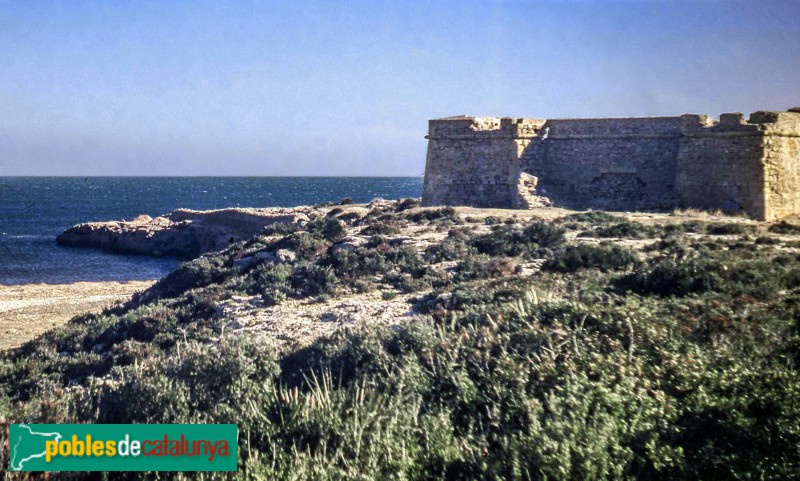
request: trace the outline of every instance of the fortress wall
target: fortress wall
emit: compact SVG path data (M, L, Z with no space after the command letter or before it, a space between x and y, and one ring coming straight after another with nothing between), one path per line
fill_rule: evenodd
M777 117L772 117L773 121L766 124L767 128L764 143L765 202L766 208L765 219L772 220L800 213L800 113L786 112L780 112Z
M460 116L429 121L428 150L423 197L423 205L470 205L480 207L518 208L520 195L534 185L524 173L538 177L536 194L549 197L555 205L579 209L634 210L665 210L677 207L687 207L745 213L754 218L772 220L800 213L800 107L786 112L754 112L746 122L742 114L722 114L718 123L703 114L674 117L605 119L566 119L556 120Z
M675 184L681 121L679 117L657 118L587 119L550 120L546 122L547 136L533 140L522 155L523 170L539 178L539 194L549 197L555 204L578 209L590 208L616 210L661 210L675 205Z
M731 213L744 212L756 217L764 217L763 171L761 167L762 145L762 136L755 125L747 125L740 114L736 116L723 113L718 124L705 115L683 115L683 134L678 160L677 190L680 207L719 210Z
M431 120L429 124L429 139L423 195L423 205L469 205L477 207L512 207L511 185L517 173L519 155L534 134L535 126L545 122L525 119L503 118L479 118L458 117L445 119Z
M429 140L428 159L423 190L423 204L428 205L469 205L477 207L499 207L510 208L509 171L513 158L508 141L462 139L464 140Z
M677 183L680 207L719 210L730 213L745 213L756 218L764 217L763 170L761 163L762 141L760 136L754 135L735 138L717 135L700 135L683 138L678 163L679 174Z
M769 220L778 219L800 213L800 136L767 136L765 150L765 201L766 207L765 218Z
M800 114L762 111L753 113L746 123L742 114L722 114L719 124L713 124L690 115L683 116L684 124L679 161L678 193L681 206L708 209L718 209L733 213L741 212L758 219L772 220L800 211L800 159L798 155L798 134L800 130Z

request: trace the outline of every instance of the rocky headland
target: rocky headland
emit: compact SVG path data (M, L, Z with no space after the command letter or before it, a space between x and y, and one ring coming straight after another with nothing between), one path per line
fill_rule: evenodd
M168 214L154 218L147 215L142 215L130 221L89 222L76 225L68 229L57 237L57 243L64 246L96 248L113 253L192 258L206 252L221 250L230 244L259 234L265 226L275 224L294 224L308 221L307 215L311 208L289 208L241 209L235 208L206 211L179 209Z

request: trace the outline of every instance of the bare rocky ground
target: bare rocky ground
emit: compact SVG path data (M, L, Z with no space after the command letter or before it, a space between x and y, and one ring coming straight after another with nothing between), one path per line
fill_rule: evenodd
M226 327L232 332L242 335L258 335L274 341L276 345L290 348L301 347L309 344L321 336L327 335L344 326L352 326L359 323L381 324L389 328L405 321L413 315L409 301L412 295L400 295L386 300L380 292L368 292L355 294L322 302L311 302L307 300L289 300L277 306L264 307L258 296L236 296L223 302L218 314L232 320Z
M309 344L319 337L342 327L364 322L384 324L388 327L401 323L413 316L408 301L411 296L385 289L366 293L355 293L324 300L303 300L289 299L275 306L264 306L259 296L236 296L223 302L216 314L231 321L227 324L228 333L265 336L280 346L294 348ZM0 286L0 351L15 347L51 328L61 325L74 316L89 312L96 312L128 299L135 293L151 286L154 281L122 282L87 282L57 285ZM533 220L554 220L576 212L560 208L543 207L526 210L485 209L461 207L455 209L475 233L489 232L490 228L483 220L493 216L498 223L512 220L523 223ZM671 213L611 213L644 224L678 224L694 220L706 222L739 223L759 226L764 232L769 224L756 222L748 219L698 211L678 211ZM369 211L363 206L351 205L318 208L300 207L292 209L267 210L247 212L268 220L274 218L301 220L315 214L342 218L363 216ZM143 224L149 229L158 224L170 225L183 232L186 222L175 217L178 222L154 219L139 219L131 222L83 224L83 229L101 230L105 240L114 230L127 241L139 236ZM431 244L441 242L447 235L448 229L410 224L391 237L422 251ZM341 243L341 248L367 243L369 236L359 234L360 229L347 226L348 237ZM226 224L222 210L212 214L192 213L193 218L212 219L212 231L217 238L220 225ZM650 239L611 239L616 242L639 250L654 240ZM523 276L538 271L540 264L532 262L517 267ZM601 241L594 238L577 238L578 232L567 232L568 239L590 243ZM231 210L238 220L227 225L239 225L240 212ZM165 230L161 236L171 242L174 237ZM247 231L252 230L252 217L247 215ZM159 249L149 244L148 249ZM196 228L203 222L195 222Z

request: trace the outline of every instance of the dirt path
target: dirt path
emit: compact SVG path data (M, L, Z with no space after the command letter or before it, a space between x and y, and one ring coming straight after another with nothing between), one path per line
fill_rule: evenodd
M149 287L154 281L133 281L124 283L116 282L82 282L70 284L33 284L8 286L0 285L0 351L18 346L51 328L65 323L74 316L88 312L96 312L128 298L135 292Z

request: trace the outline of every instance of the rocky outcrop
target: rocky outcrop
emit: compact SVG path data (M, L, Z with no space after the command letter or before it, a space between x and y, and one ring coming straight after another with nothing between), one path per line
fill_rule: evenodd
M295 223L308 221L309 208L293 208L245 209L226 209L210 211L177 210L167 215L153 218L144 214L131 221L94 222L81 224L71 227L57 237L57 243L64 246L96 248L115 253L161 256L195 257L205 252L219 250L236 241L249 238L262 232L265 226L277 223Z

